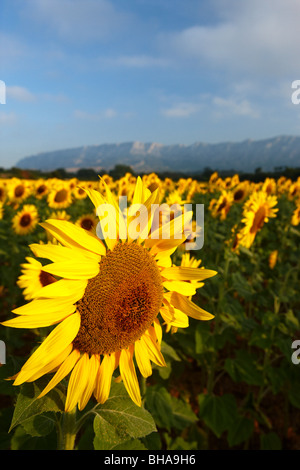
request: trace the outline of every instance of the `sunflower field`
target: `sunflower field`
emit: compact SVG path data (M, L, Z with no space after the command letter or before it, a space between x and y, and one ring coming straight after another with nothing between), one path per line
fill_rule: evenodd
M96 181L55 178L30 179L13 177L0 179L0 427L0 448L14 450L37 449L192 451L207 449L300 450L300 180L267 178L258 184L235 176L221 178L215 171L205 183L192 178L162 179L154 173L137 177L130 173L116 180L105 174ZM129 221L134 219L129 207L168 204L181 208L186 204L204 206L204 243L201 249L189 251L185 250L185 241L196 239L195 211L191 215L189 236L178 231L180 217L173 216L166 223L162 214L156 227L149 225L136 241L122 234L123 215L118 202L121 196L127 196ZM101 240L98 235L99 222L103 233L114 217L105 219L96 209L108 202L115 208L117 235ZM164 240L146 235L160 233L165 224L171 229L172 239Z

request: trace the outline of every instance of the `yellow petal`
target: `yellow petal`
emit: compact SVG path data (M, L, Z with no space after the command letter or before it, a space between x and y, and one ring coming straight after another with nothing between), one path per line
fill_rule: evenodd
M125 386L128 393L131 398L136 405L141 406L141 399L139 386L133 361L133 347L129 347L131 348L121 350L119 363L120 373Z
M95 396L98 402L102 404L108 399L110 392L112 376L116 365L116 359L114 353L109 355L109 354L105 355L101 363L99 368L97 377L96 382Z
M40 398L45 395L52 389L68 375L73 368L80 357L80 353L79 351L75 349L69 355L63 362L59 368L56 373L38 397L39 398Z
M46 222L39 224L44 228L55 238L61 243L65 246L72 248L72 247L79 248L83 248L98 255L103 256L107 253L104 245L102 241L94 235L78 226L75 225L70 222L63 220L48 219Z
M186 297L176 292L168 293L163 296L168 300L170 304L190 317L199 320L207 321L215 317L211 314L198 306Z
M147 347L145 343L145 342L140 339L135 342L135 356L137 364L141 373L145 378L149 377L152 373L152 369L150 361Z
M169 280L183 281L194 280L203 280L214 276L218 273L213 270L192 268L190 267L179 267L176 266L164 269L161 272L162 277Z
M39 315L43 314L56 312L61 311L65 309L69 311L70 309L74 312L74 303L82 297L79 297L74 295L66 298L52 299L35 299L28 303L11 311L14 313L20 315Z
M64 277L70 279L89 279L95 277L99 272L99 263L93 260L87 261L86 259L83 263L80 259L76 258L72 261L64 261L51 263L43 267L43 271L57 276Z
M76 406L79 401L82 394L87 384L89 378L88 373L88 367L89 357L87 353L84 353L76 364L71 374L69 381L66 400L65 405L65 411L67 412L72 410Z
M148 332L149 333L145 332L141 339L142 342L143 340L147 348L149 357L151 361L158 365L165 368L166 364L164 358L159 348L158 342L155 341L152 335Z
M84 259L93 259L99 262L101 258L99 255L78 246L79 247L72 246L72 247L53 244L50 243L46 244L34 244L28 245L36 257L48 259L55 262L66 261L73 260L75 256L81 257Z
M23 375L29 371L36 371L36 369L46 366L72 343L78 332L80 325L80 316L78 312L75 312L60 323L48 336L43 342L34 352L24 365L21 370L18 376L16 386L24 382Z
M196 293L196 289L194 285L191 283L183 281L163 281L163 286L170 291L174 291L187 296L192 296Z
M19 385L24 382L31 382L36 380L42 376L54 370L61 365L61 364L66 358L70 353L72 349L72 345L68 345L68 347L46 365L38 366L34 369L29 369L24 371L23 369L13 377L10 378L15 380L14 385ZM22 381L19 377L21 373L22 375Z
M161 344L162 338L162 329L159 321L157 317L154 321L153 326L154 326L155 334L159 344Z
M2 323L2 325L9 327L18 328L40 328L50 326L62 321L75 311L76 307L75 304L68 309L55 312L47 313L43 313L32 315L21 315L15 318L9 320Z
M32 294L32 298L48 298L65 297L69 297L75 294L77 294L80 298L83 297L87 284L88 280L77 280L61 279L56 282L47 285L38 290Z
M161 307L160 312L165 322L171 326L182 328L185 328L189 326L188 316L179 310L172 307L172 309L171 309L167 307Z
M99 356L93 354L89 360L87 369L88 379L87 384L83 392L80 397L78 406L79 410L83 410L87 404L94 390L95 386L96 378L99 366Z
M72 350L74 345L70 344L69 344L67 348L63 351L45 366L36 369L35 373L30 376L30 378L26 381L31 382L36 380L42 376L49 373L52 373L57 370L57 369L64 361L68 356Z

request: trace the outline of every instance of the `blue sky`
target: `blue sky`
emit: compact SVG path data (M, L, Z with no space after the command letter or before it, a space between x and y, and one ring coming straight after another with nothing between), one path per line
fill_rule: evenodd
M246 139L261 139L283 134L300 135L300 106L291 103L291 83L300 78L299 45L300 0L47 0L1 0L0 13L0 79L6 83L6 104L0 104L0 166L11 167L22 157L45 151L79 146L132 141L189 144L199 141L208 142L240 141Z

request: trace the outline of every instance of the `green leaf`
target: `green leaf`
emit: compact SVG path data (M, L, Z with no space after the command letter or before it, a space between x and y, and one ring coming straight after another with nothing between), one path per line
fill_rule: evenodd
M134 404L128 395L123 384L114 384L113 382L109 399L103 405L99 404L93 409L93 413L96 414L94 421L94 430L95 434L94 443L95 450L110 450L131 439L143 437L157 430L152 417L148 411Z
M55 421L53 417L50 413L45 413L45 414L33 416L22 423L23 428L25 429L26 433L34 437L39 437L48 435L53 430L55 425Z
M228 442L231 447L239 444L249 439L252 434L254 426L254 422L250 420L241 416L240 416L236 419L235 419L228 432Z
M241 350L236 353L236 359L226 359L224 368L235 382L245 382L250 385L255 385L259 386L263 384L263 378L261 372L256 368L257 361L257 357L243 350Z
M154 385L156 386L147 387L146 396L146 407L150 412L158 426L164 428L171 429L173 422L173 416L171 396L164 387L158 385Z
M262 434L260 437L261 450L281 450L282 446L281 441L278 435L274 432L271 432L267 434Z
M172 426L177 429L182 430L194 423L198 420L198 419L194 412L189 404L172 396L171 395L172 413L173 413Z
M253 293L247 280L242 276L240 272L237 272L232 274L233 287L238 293L241 296L247 300L251 300L253 295Z
M134 440L130 440L123 443L114 447L114 450L147 450L147 449L143 443L140 440L136 439L132 439Z
M9 432L16 426L37 415L51 411L56 412L63 412L64 408L65 393L61 385L59 385L42 398L37 398L49 381L44 377L33 383L25 383L22 387L17 399L12 421Z
M236 403L234 396L230 394L226 394L222 396L208 395L200 394L198 398L200 408L199 411L199 415L203 420L208 427L212 430L217 437L220 437L224 431L228 430L232 425L234 421L237 414L237 410Z

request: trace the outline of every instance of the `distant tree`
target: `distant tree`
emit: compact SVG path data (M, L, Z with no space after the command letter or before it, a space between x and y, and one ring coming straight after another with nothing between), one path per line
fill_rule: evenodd
M134 172L130 166L121 164L116 164L118 165L115 165L114 169L113 169L109 171L109 175L115 179L118 179L124 176L125 176L126 173L130 173L134 175Z
M82 168L77 171L76 176L78 179L87 180L97 180L99 172L96 172L94 169L90 168Z

